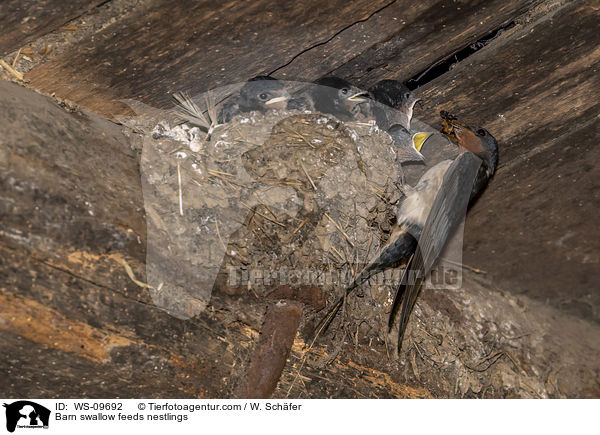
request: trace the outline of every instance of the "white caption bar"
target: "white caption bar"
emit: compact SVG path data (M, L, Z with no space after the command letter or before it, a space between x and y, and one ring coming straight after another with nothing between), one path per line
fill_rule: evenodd
M96 400L0 399L4 406L0 419L0 433L31 434L128 434L132 433L155 434L175 433L180 434L222 433L255 434L276 434L281 435L329 433L355 434L384 433L456 434L559 433L590 433L598 430L597 420L598 400L330 400L211 400L195 399L164 400L160 399Z

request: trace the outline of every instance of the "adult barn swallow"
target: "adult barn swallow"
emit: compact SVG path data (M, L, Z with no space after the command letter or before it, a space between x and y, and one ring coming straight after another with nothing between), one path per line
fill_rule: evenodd
M496 170L498 159L498 147L496 139L486 130L481 128L474 129L458 124L457 119L442 111L443 125L442 133L460 145L466 152L461 153L455 160L444 160L428 170L414 187L403 186L404 197L397 211L397 225L388 242L368 265L360 271L341 297L319 324L317 330L325 329L342 306L344 298L355 288L374 274L408 259L408 263L393 302L389 322L391 328L398 303L401 301L400 314L400 330L398 346L399 352L406 326L423 281L427 276L453 231L464 217L468 206L483 190ZM408 282L409 273L416 278L413 282Z
M259 111L263 112L274 109L285 109L290 98L289 93L282 83L278 80L268 76L257 76L252 78L242 86L238 96L225 103L219 115L219 123L229 122L233 117L240 113L255 111Z
M343 121L349 121L354 119L360 112L359 104L369 101L369 94L366 92L352 85L344 79L332 76L328 76L317 80L301 95L291 100L288 105L288 109L309 110L332 115Z
M408 263L393 302L388 324L391 329L397 305L401 302L398 343L398 353L400 351L406 327L423 282L431 270L453 232L464 218L468 207L482 192L495 172L498 162L498 144L496 139L484 128L470 128L460 124L455 117L446 112L441 112L443 123L442 133L468 151L461 154L451 163L444 174L442 183L428 214L427 220L421 230L418 244L414 253ZM410 275L413 279L408 279Z
M403 84L395 80L386 79L378 82L369 89L369 93L371 97L375 102L372 106L372 111L379 128L387 131L393 124L401 124L405 129L410 131L410 127L414 106L420 99L416 98L412 92Z
M358 274L347 288L347 292L352 290L375 274L407 259L414 253L423 228L435 199L436 195L439 190L446 172L452 163L452 160L444 160L431 168L422 176L417 184L413 187L406 185L401 186L403 197L396 214L396 226L392 233L388 242Z

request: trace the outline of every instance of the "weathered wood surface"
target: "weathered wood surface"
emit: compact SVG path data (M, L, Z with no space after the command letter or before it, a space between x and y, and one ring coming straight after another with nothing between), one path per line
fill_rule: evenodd
M496 40L420 91L426 104L416 115L432 123L440 109L451 110L472 123L484 126L500 140L500 167L493 181L467 219L464 261L488 271L494 283L517 293L521 292L588 319L600 321L600 290L600 236L595 216L600 205L600 194L598 190L600 150L597 145L600 107L600 34L596 31L600 16L600 4L596 0L595 7L588 2L569 2L503 34Z
M301 5L278 7L271 16L257 4L224 3L216 12L207 3L183 4L167 20L160 14L167 2L157 1L29 73L32 86L109 116L120 110L116 100L133 97L155 105L170 105L168 91L183 89L198 91L274 70L277 77L313 79L330 70L367 86L382 78L406 78L514 18L518 24L471 57L418 91L426 103L415 115L434 124L440 109L448 109L488 128L501 141L501 167L492 184L473 209L467 222L465 262L489 272L485 287L468 280L459 294L424 293L412 325L412 335L400 361L390 361L382 341L369 342L367 334L358 336L359 347L349 344L331 365L305 364L303 347L310 327L302 326L276 397L352 397L503 396L599 397L597 326L561 313L566 310L588 319L597 319L598 293L597 167L598 95L598 2L493 2L461 4L429 1L417 7L404 2L353 2L335 14L335 1L320 9ZM86 112L67 113L38 96L7 86L1 109L10 122L1 124L3 141L0 147L2 213L0 233L1 346L6 356L0 366L11 374L0 386L7 396L185 396L228 397L239 382L262 323L262 302L217 295L208 311L189 322L173 319L152 305L148 293L131 282L119 261L126 260L143 281L145 229L136 155L116 127ZM474 331L482 321L462 303L469 296L482 305L494 300L494 319L485 325L487 339L464 355L463 331ZM469 389L473 374L462 364L460 372L446 372L438 351L471 365L499 351L510 351ZM433 326L460 346L439 347L419 330ZM504 375L513 388L486 390L484 381ZM58 368L45 383L45 368L22 371L39 363ZM328 349L316 346L309 357L329 357L336 341ZM538 301L498 294L488 288L534 296ZM62 325L65 332L49 340L48 324ZM398 13L407 17L401 27L387 26ZM517 345L508 340L522 334L528 337ZM505 320L518 328L503 330ZM20 118L27 127L13 127ZM445 327L429 320L437 316ZM448 380L461 381L459 390ZM536 10L520 15L535 3ZM541 304L547 300L560 310Z
M415 3L421 5L416 11L406 2L396 2L390 9L395 8L392 14L385 16L392 22L385 22L378 28L379 34L386 36L366 50L354 53L354 57L340 65L332 64L328 72L348 79L362 86L367 87L384 78L393 78L405 81L455 52L475 42L492 31L512 21L540 2L528 0L514 1L484 1L467 2L439 1L429 4ZM298 69L295 74L303 74Z
M230 370L250 342L240 325L211 327L217 316L209 313L201 320L184 322L173 318L154 306L147 292L129 279L121 262L126 260L140 279L144 279L145 247L145 225L137 155L116 126L93 115L80 112L69 113L46 98L18 86L2 82L0 108L4 121L0 126L2 140L0 164L1 169L0 290L1 304L0 340L4 356L0 364L16 378L3 377L0 389L4 396L42 395L63 396L81 395L99 397L152 395L178 397L225 396L228 386L222 379L230 379ZM54 389L41 381L24 386L33 370L35 374L51 372L56 382L64 382L64 387ZM37 355L36 369L21 371ZM63 357L65 363L56 367L51 363ZM234 337L229 345L226 339L231 332Z
M278 67L304 49L327 39L336 31L358 20L363 19L386 4L385 0L348 2L339 0L327 2L311 0L302 2L278 2L272 3L231 1L220 3L209 1L183 1L179 2L159 1L104 30L101 34L79 44L59 57L32 70L27 77L32 87L73 101L85 108L109 116L123 110L120 99L135 98L147 104L161 106L172 105L171 93L180 90L189 90L194 93L245 80L255 75L268 72Z
M98 0L80 0L73 2L58 0L3 0L0 4L0 57L43 35L52 31L102 2Z
M0 364L12 376L3 378L0 388L8 396L77 396L230 397L243 378L263 320L267 301L256 299L249 290L239 295L214 294L209 309L187 322L173 318L153 305L147 290L134 284L124 271L122 260L131 265L138 278L144 280L144 224L135 152L114 125L81 111L69 113L47 99L14 85L2 83L2 115L14 122L2 125L2 211L0 287L0 346L7 357ZM310 311L294 344L290 362L274 395L278 397L458 397L462 396L501 397L592 397L597 395L597 327L521 299L513 299L467 280L461 292L426 292L417 310L402 357L394 361L379 332L363 330L332 364L325 364L342 342L339 336L326 335L307 353L312 324L320 315ZM494 353L507 356L480 373L476 363ZM49 366L53 367L47 384L38 373ZM483 340L480 336L482 308L486 308Z
M125 98L135 98L145 103L163 107L171 105L170 93L183 89L198 93L216 87L245 80L257 74L271 73L280 78L311 81L331 71L363 84L373 69L379 71L389 63L395 66L400 62L413 74L481 37L529 8L540 0L482 1L459 4L449 0L431 0L417 3L404 0L369 2L364 1L316 3L299 3L292 7L283 3L270 4L268 13L262 3L232 5L227 3L216 9L214 3L161 2L106 29L91 40L82 42L58 57L32 70L27 76L34 88L71 100L87 109L110 117L125 110L118 101Z

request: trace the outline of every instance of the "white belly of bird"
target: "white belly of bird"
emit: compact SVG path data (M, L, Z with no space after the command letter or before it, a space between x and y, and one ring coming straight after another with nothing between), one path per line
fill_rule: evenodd
M423 226L425 223L437 194L441 185L445 174L453 160L445 160L440 162L427 171L421 178L415 187L407 186L403 186L405 197L398 210L397 217L397 222L399 226L406 224L416 224Z

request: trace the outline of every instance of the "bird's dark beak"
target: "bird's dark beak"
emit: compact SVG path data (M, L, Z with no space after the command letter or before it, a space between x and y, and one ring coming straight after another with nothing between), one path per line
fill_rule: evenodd
M483 148L481 142L481 140L471 128L459 123L456 117L443 110L440 114L442 118L442 127L441 132L452 141L472 152L476 154L483 152Z
M369 98L369 93L365 91L363 92L361 91L347 98L350 101L356 102L360 102L367 101Z
M275 96L264 103L270 109L285 109L287 105L287 102L290 98L290 93L285 89L278 91L274 91Z

